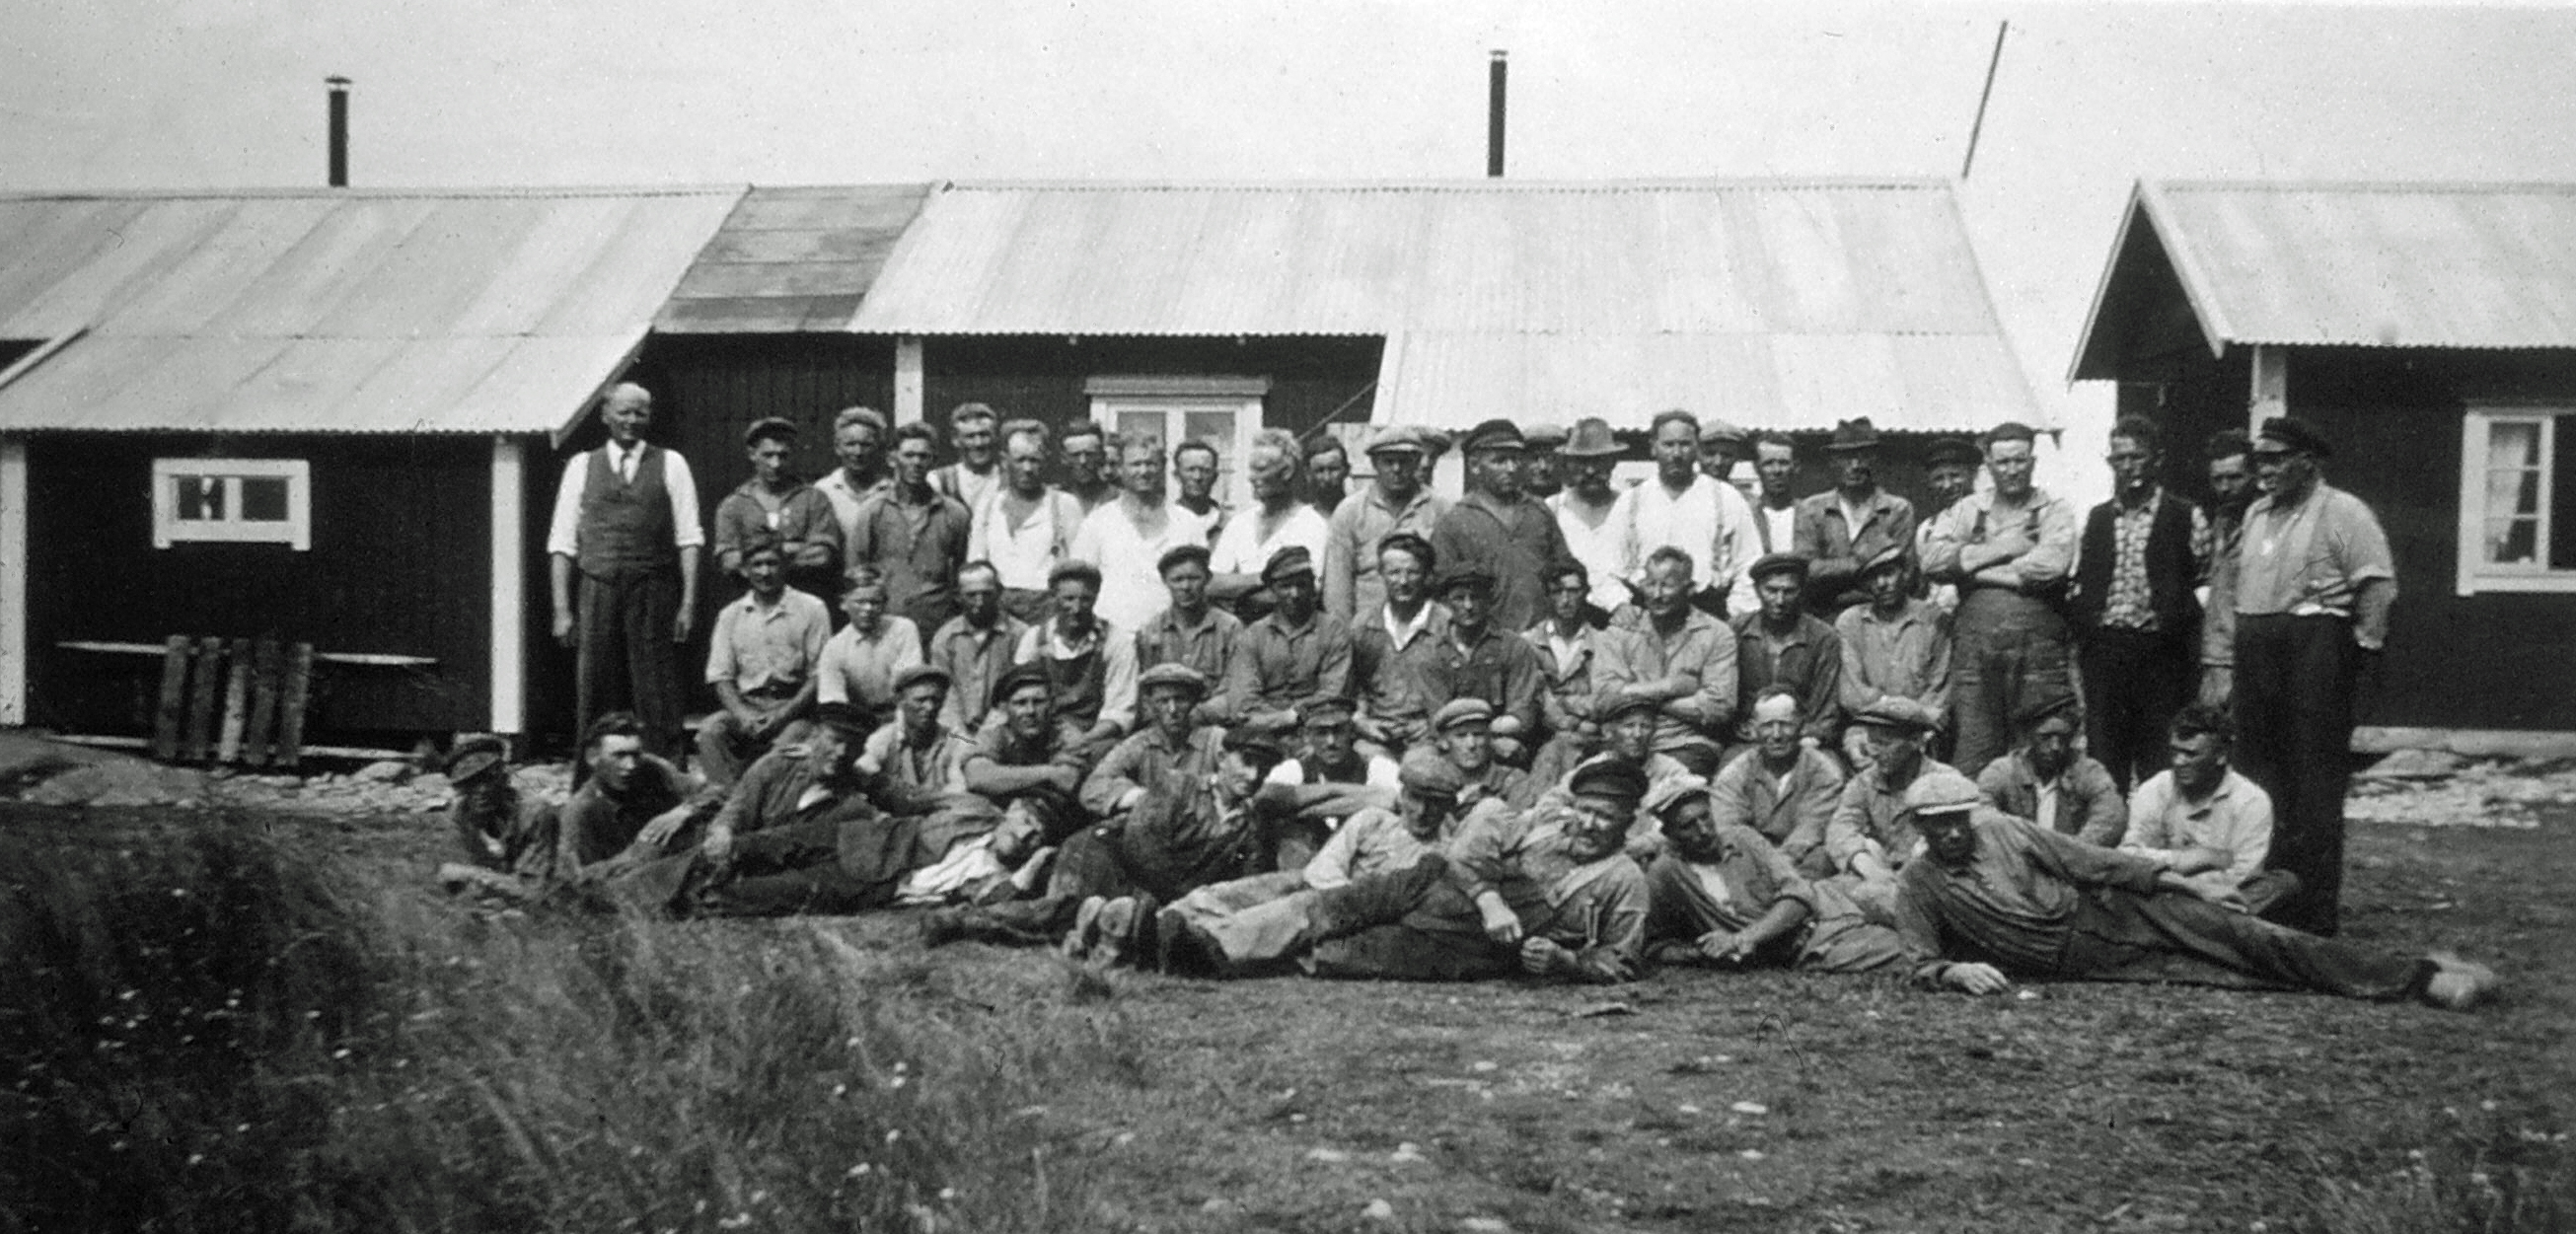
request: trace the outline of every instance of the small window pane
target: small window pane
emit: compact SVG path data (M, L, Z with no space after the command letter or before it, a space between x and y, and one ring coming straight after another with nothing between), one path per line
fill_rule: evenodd
M175 477L178 518L188 521L220 521L224 519L223 481L219 477L197 476Z
M282 477L248 477L241 480L241 518L247 521L284 522L289 520L289 481Z
M2487 560L2491 565L2529 565L2537 562L2537 519L2490 521L2487 532Z
M1160 439L1166 435L1165 417L1160 411L1120 411L1117 417L1116 431L1124 438L1142 435ZM1164 442L1166 451L1174 443Z

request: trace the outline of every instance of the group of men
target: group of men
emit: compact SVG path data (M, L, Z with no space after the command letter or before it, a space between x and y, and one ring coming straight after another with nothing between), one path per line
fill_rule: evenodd
M1888 971L1986 993L2014 974L2250 980L2465 1006L2493 986L2492 973L2454 960L2400 960L2332 940L2352 678L2381 643L2394 584L2385 539L2363 504L2317 480L2324 439L2292 419L2210 443L2211 509L2162 488L2157 426L2124 418L2110 439L2116 495L2084 517L2031 482L2036 433L2017 424L1929 446L1930 512L1879 486L1880 439L1865 417L1835 430L1832 489L1798 496L1792 443L1670 410L1649 426L1654 475L1625 489L1611 483L1620 443L1598 418L1559 431L1490 420L1458 438L1467 484L1454 502L1427 487L1446 435L1397 425L1368 440L1369 480L1348 494L1344 456L1265 429L1239 460L1251 501L1230 511L1211 497L1225 457L1212 445L1008 420L971 403L949 417L956 461L934 469L939 433L852 407L835 421L836 472L804 486L782 466L793 426L764 420L745 434L754 476L717 507L717 565L745 588L719 615L707 670L722 709L698 727L696 772L678 766L677 693L643 664L689 634L699 539L686 462L641 440L651 396L624 385L602 404L610 442L567 465L555 521L557 630L580 649L586 783L551 819L512 798L492 762L459 776L458 832L483 877L575 883L663 910L716 914L935 905L931 937L1057 943L1089 958L1219 975L1299 963L1319 974L1454 978L1503 971L1622 981L1650 961ZM1756 465L1753 495L1732 480L1739 455ZM840 591L838 631L811 587Z

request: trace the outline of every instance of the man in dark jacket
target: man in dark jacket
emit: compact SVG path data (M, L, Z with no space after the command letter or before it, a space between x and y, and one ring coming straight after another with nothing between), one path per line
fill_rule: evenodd
M2201 607L2194 592L2207 573L2210 538L2206 521L2194 504L2164 489L2157 479L2160 462L2158 426L2141 416L2121 418L2110 435L2107 459L2114 476L2114 497L2090 510L2079 544L2072 596L2090 752L2109 769L2122 794L2163 768L2166 760L2166 727L2195 687Z

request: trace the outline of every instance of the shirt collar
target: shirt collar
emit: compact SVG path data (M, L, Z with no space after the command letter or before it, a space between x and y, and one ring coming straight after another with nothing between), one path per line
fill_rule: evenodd
M1395 647L1401 649L1408 646L1416 638L1432 626L1435 615L1441 607L1436 601L1426 601L1410 622L1399 625L1390 606L1382 606L1381 615L1382 623Z
M1068 643L1056 618L1050 616L1046 622L1045 649L1052 658L1069 659L1098 650L1102 645L1107 622L1095 615L1089 636L1079 643Z

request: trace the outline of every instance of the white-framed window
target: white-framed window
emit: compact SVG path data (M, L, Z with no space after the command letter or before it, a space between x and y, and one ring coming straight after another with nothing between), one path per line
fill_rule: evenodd
M1085 382L1093 420L1108 430L1122 434L1146 432L1162 439L1167 460L1172 449L1187 440L1205 441L1218 453L1219 477L1213 496L1226 506L1240 506L1251 499L1241 467L1254 435L1263 427L1263 406L1270 382L1265 378L1227 377L1094 377Z
M309 461L297 459L161 458L152 461L153 546L165 549L184 542L276 543L304 552L310 549L310 488Z
M2464 418L2457 584L2458 595L2486 592L2576 592L2576 406L2512 405L2473 405Z

